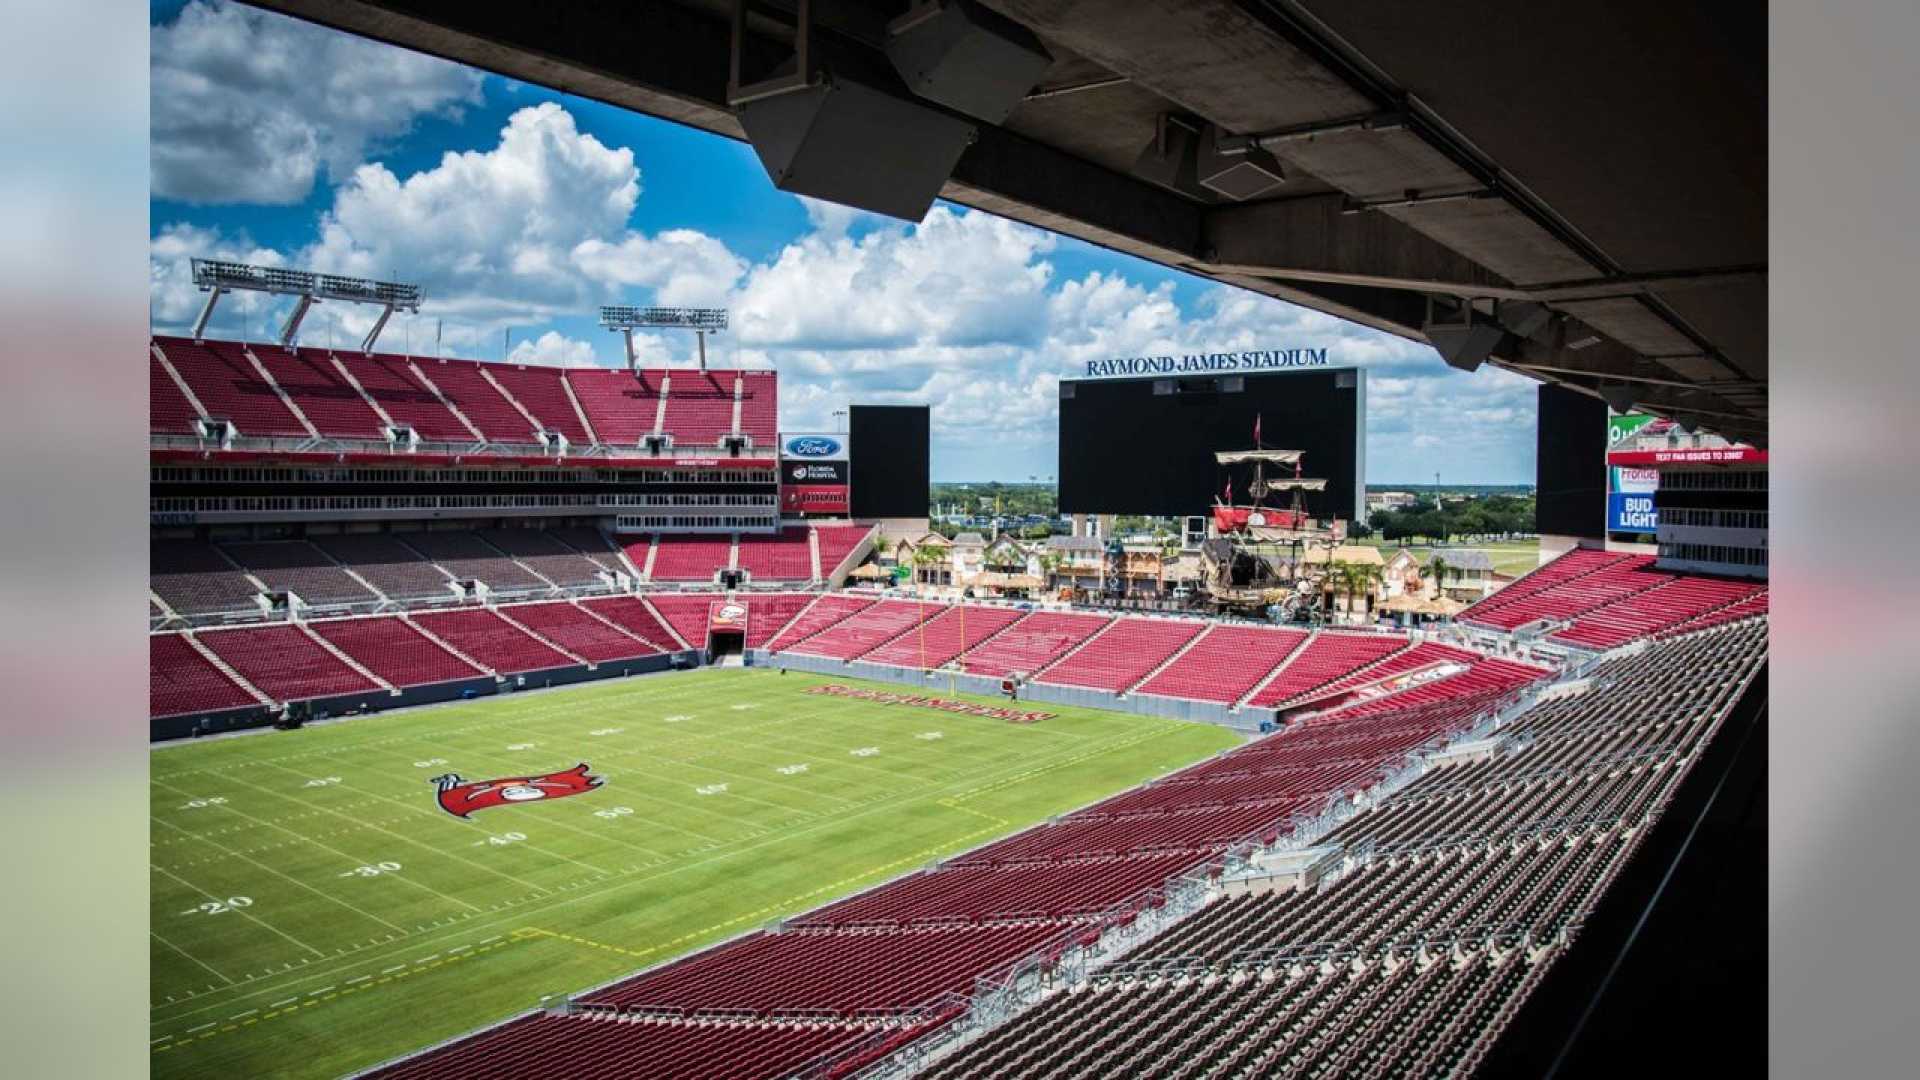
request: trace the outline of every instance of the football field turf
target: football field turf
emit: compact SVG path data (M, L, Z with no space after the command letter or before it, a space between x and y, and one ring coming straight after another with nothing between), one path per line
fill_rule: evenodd
M1234 745L1238 737L1217 726L1041 704L1054 718L1030 724L806 693L806 687L850 680L749 669L704 669L442 706L406 713L155 749L151 755L151 1027L153 1075L169 1077L327 1077L355 1070L737 934L985 842ZM604 784L576 795L492 806L461 820L440 807L433 778L452 773L469 782L555 773L584 762ZM993 707L1007 701L941 693Z

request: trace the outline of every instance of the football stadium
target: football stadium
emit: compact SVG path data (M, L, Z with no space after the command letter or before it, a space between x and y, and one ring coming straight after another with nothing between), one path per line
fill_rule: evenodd
M1082 3L660 2L574 24L429 3L264 1L259 7L748 142L775 188L916 223L940 197L1428 346L1455 371L1496 368L1537 379L1537 560L1460 595L1441 573L1395 606L1331 602L1367 507L1368 372L1319 348L1204 348L1192 356L1083 359L1058 380L1060 504L1074 534L1029 586L1003 573L900 555L930 530L932 405L849 401L846 427L828 433L787 416L795 369L707 357L727 309L606 304L574 313L624 340L625 365L530 363L396 341L388 319L433 310L404 264L373 278L206 252L183 262L204 303L189 329L154 326L149 359L150 1062L155 1077L1434 1077L1556 1075L1732 1060L1654 1041L1749 1013L1758 914L1713 885L1749 873L1766 738L1768 635L1764 222L1719 186L1704 217L1693 189L1753 164L1738 153L1611 154L1621 142L1701 123L1739 144L1756 122L1726 95L1616 99L1637 133L1582 110L1585 77L1652 48L1758 63L1677 15L1656 48L1594 9L1576 16L1595 43L1507 96L1472 92L1475 75L1558 30L1545 15L1378 13L1321 3L1138 3L1120 20ZM1182 517L1200 582L1180 605L1121 604L1114 513ZM259 333L223 331L222 306L261 296L278 307ZM349 341L301 331L314 307L358 313ZM1604 180L1573 167L1564 133L1620 166ZM687 362L648 361L635 335L689 343ZM1078 556L1092 586L1055 588Z

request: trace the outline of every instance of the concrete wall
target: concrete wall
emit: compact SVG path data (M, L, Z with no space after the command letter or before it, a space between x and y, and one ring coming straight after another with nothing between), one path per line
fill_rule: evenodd
M1250 710L1237 714L1216 703L1149 695L1118 696L1102 690L1030 682L1020 688L1017 700L1163 717L1216 724L1249 732L1257 731L1260 720L1271 713L1265 710ZM859 678L911 686L928 693L951 690L987 696L1001 696L1001 680L996 677L925 671L859 661L851 662L784 652L775 656L759 649L747 651L746 662L749 666L780 668L833 677Z

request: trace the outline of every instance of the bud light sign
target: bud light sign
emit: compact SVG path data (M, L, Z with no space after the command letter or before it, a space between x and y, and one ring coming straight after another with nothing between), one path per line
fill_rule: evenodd
M1607 532L1651 534L1657 532L1658 518L1654 494L1658 488L1658 470L1609 465L1608 519Z

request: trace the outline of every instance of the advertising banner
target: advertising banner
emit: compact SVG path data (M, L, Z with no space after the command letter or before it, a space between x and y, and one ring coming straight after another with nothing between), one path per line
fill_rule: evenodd
M1672 426L1670 421L1639 413L1615 414L1609 413L1607 441L1608 481L1606 532L1649 535L1656 533L1658 522L1654 494L1658 489L1658 471L1651 468L1627 466L1621 463L1623 451L1638 444L1640 437L1662 434Z
M850 510L849 484L850 478L849 437L843 433L806 432L786 432L780 436L780 458L781 506L784 513L845 516Z
M848 461L848 436L843 433L787 432L780 435L780 455L783 460L824 461Z

